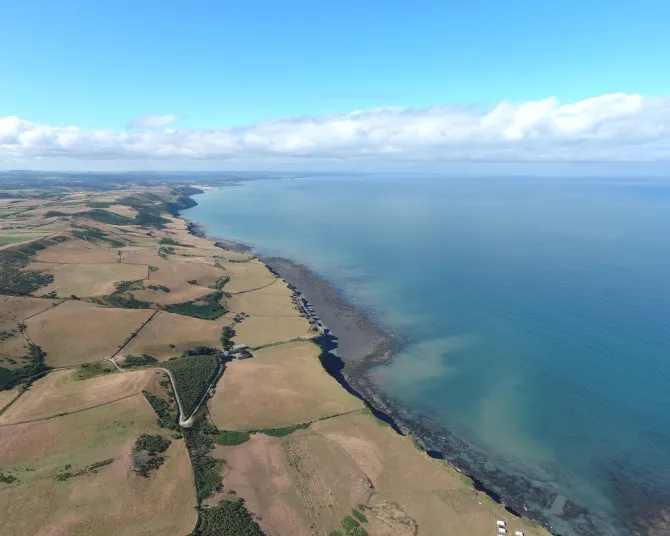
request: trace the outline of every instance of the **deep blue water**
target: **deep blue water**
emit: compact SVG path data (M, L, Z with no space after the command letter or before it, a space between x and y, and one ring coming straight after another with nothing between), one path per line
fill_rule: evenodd
M639 180L457 179L442 177L384 177L380 176L263 180L215 190L196 197L199 204L184 215L203 224L209 233L250 243L262 251L291 257L311 266L343 292L346 297L411 344L391 364L372 371L379 388L407 406L430 414L449 430L486 453L488 463L512 473L520 473L588 508L601 534L624 534L624 516L643 513L670 499L670 185ZM578 523L554 516L551 521L563 533L570 533Z

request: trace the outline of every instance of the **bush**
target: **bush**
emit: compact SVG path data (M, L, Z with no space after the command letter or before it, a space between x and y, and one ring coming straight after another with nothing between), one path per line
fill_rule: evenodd
M216 292L203 297L198 300L165 306L164 309L169 312L209 320L213 320L218 318L227 312L226 308L219 303L224 294L220 292ZM197 302L203 302L201 305Z
M208 455L214 445L211 439L196 429L184 429L184 436L191 459L192 463L197 494L198 505L210 496L221 487L222 480L219 470L222 462L213 458Z
M143 450L151 455L165 452L171 444L170 440L160 435L150 435L144 434L138 438L135 443L135 449L139 451Z
M183 356L177 359L165 362L163 366L172 372L181 403L186 414L184 417L191 415L204 395L217 374L218 368L217 357L210 355L201 355L199 356Z
M123 367L140 366L153 364L157 362L157 359L147 354L143 354L142 356L134 356L130 355L125 357Z
M166 293L170 293L170 290L167 286L163 285L154 285L152 284L147 286L148 289L156 291L160 290Z
M79 366L74 376L76 380L86 380L98 376L115 372L116 368L110 363L106 362L105 363L98 362L94 363L85 363Z
M131 225L135 222L133 219L105 210L96 208L89 211L71 214L73 217L80 218L87 218L104 224L115 225Z
M249 432L243 431L221 431L218 436L216 440L220 445L231 446L239 445L244 443L250 439L250 435Z
M259 431L267 435L275 437L283 437L288 435L294 432L299 429L306 429L310 426L307 422L306 424L300 424L289 427L282 428L264 429Z
M107 242L111 247L116 248L125 246L125 243L114 238L110 238L108 234L97 228L85 226L78 230L72 231L72 234L78 239L96 242Z
M143 394L154 410L158 417L158 425L166 429L174 430L178 428L178 425L176 413L168 402L161 398L152 394L147 391L143 391Z
M178 242L169 238L162 238L159 242L160 245L176 246L190 248L194 248L195 246L190 244L186 244Z
M263 533L258 524L253 519L241 500L227 501L223 500L217 506L205 509L201 511L201 517L199 526L193 534L196 536L263 536Z
M353 507L352 512L353 516L360 522L365 524L368 520L366 516L360 511Z
M14 369L8 369L0 366L0 390L8 390L21 383L27 382L33 377L49 369L44 363L44 359L46 355L39 346L30 343L28 353L25 357L27 364L20 368Z
M150 435L144 434L136 440L133 451L133 470L140 475L144 477L148 477L151 471L159 468L164 462L164 458L157 455L166 451L171 444L170 440L160 435Z

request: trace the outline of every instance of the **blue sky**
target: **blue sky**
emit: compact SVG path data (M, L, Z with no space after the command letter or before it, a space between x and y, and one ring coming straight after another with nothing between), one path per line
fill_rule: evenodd
M83 129L125 131L127 123L141 114L173 114L180 118L170 126L181 129L243 127L278 118L331 115L383 107L402 107L414 110L437 105L467 107L475 113L492 109L502 101L517 103L557 97L562 104L615 93L664 97L670 94L670 2L650 0L568 1L550 3L537 0L405 1L346 1L329 2L116 0L95 2L80 0L2 1L0 24L0 117L15 116L28 123L61 127L75 125Z
M552 96L571 101L613 92L661 95L670 89L670 1L568 1L556 2L500 0L383 2L377 1L194 1L116 0L112 2L24 0L3 2L0 39L2 83L0 87L0 115L17 115L27 120L64 126L72 123L85 128L117 128L141 113L171 113L186 116L180 126L199 127L241 125L276 117L332 113L386 106L420 107L442 103L490 103L539 99Z

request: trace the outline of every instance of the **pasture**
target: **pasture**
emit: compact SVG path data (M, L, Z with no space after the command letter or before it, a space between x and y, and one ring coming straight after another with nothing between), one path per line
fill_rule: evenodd
M72 414L43 421L0 427L0 471L18 478L12 484L0 484L5 489L0 492L0 530L3 536L40 536L48 534L66 534L70 536L110 536L122 534L126 536L161 536L165 534L188 534L196 523L195 496L190 464L183 440L174 440L164 455L165 463L147 478L135 474L131 467L132 448L136 438L145 433L154 434L160 433L153 410L142 395L138 394L120 401Z
M148 354L162 361L181 355L185 351L199 346L220 347L220 341L221 331L223 327L230 324L230 320L224 318L213 321L160 311L152 319L140 332L123 350L120 355L137 355ZM175 348L170 347L171 343Z
M280 342L290 341L299 338L311 338L319 334L311 330L311 327L307 319L299 316L251 316L235 326L236 335L234 340L236 344L245 344L251 347L257 347Z
M33 383L17 402L0 415L0 425L4 425L37 420L77 411L122 399L146 390L152 391L155 384L163 378L164 372L152 370L141 370L122 373L110 373L84 380L75 379L75 370L67 369L52 372Z
M320 350L315 344L307 341L278 345L257 351L252 359L229 362L209 404L210 414L213 422L220 430L252 430L285 427L362 409L363 405L359 399L346 392L323 368L318 357Z
M54 282L38 291L39 295L55 291L59 297L67 297L74 295L81 297L100 297L115 292L115 282L143 279L147 278L148 270L147 265L133 265L114 262L114 263L80 264L65 264L31 263L27 269L41 270L54 275Z
M59 306L42 313L26 321L27 333L33 341L47 353L46 363L53 367L71 366L98 361L109 357L118 351L130 335L140 328L143 323L150 318L154 311L110 308L95 305L81 301L67 301Z

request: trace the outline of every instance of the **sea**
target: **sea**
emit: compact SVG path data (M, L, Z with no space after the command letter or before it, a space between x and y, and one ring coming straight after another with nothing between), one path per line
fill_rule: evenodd
M525 494L525 501L540 511L557 535L591 535L668 534L670 517L670 182L656 179L465 177L430 175L352 175L341 174L244 181L195 196L198 206L183 212L184 216L203 225L208 234L246 243L265 254L283 256L305 264L333 285L346 301L355 306L402 344L389 362L373 367L368 374L379 392L412 415L422 415L472 449L471 472L486 484L488 474L507 475L511 493Z

